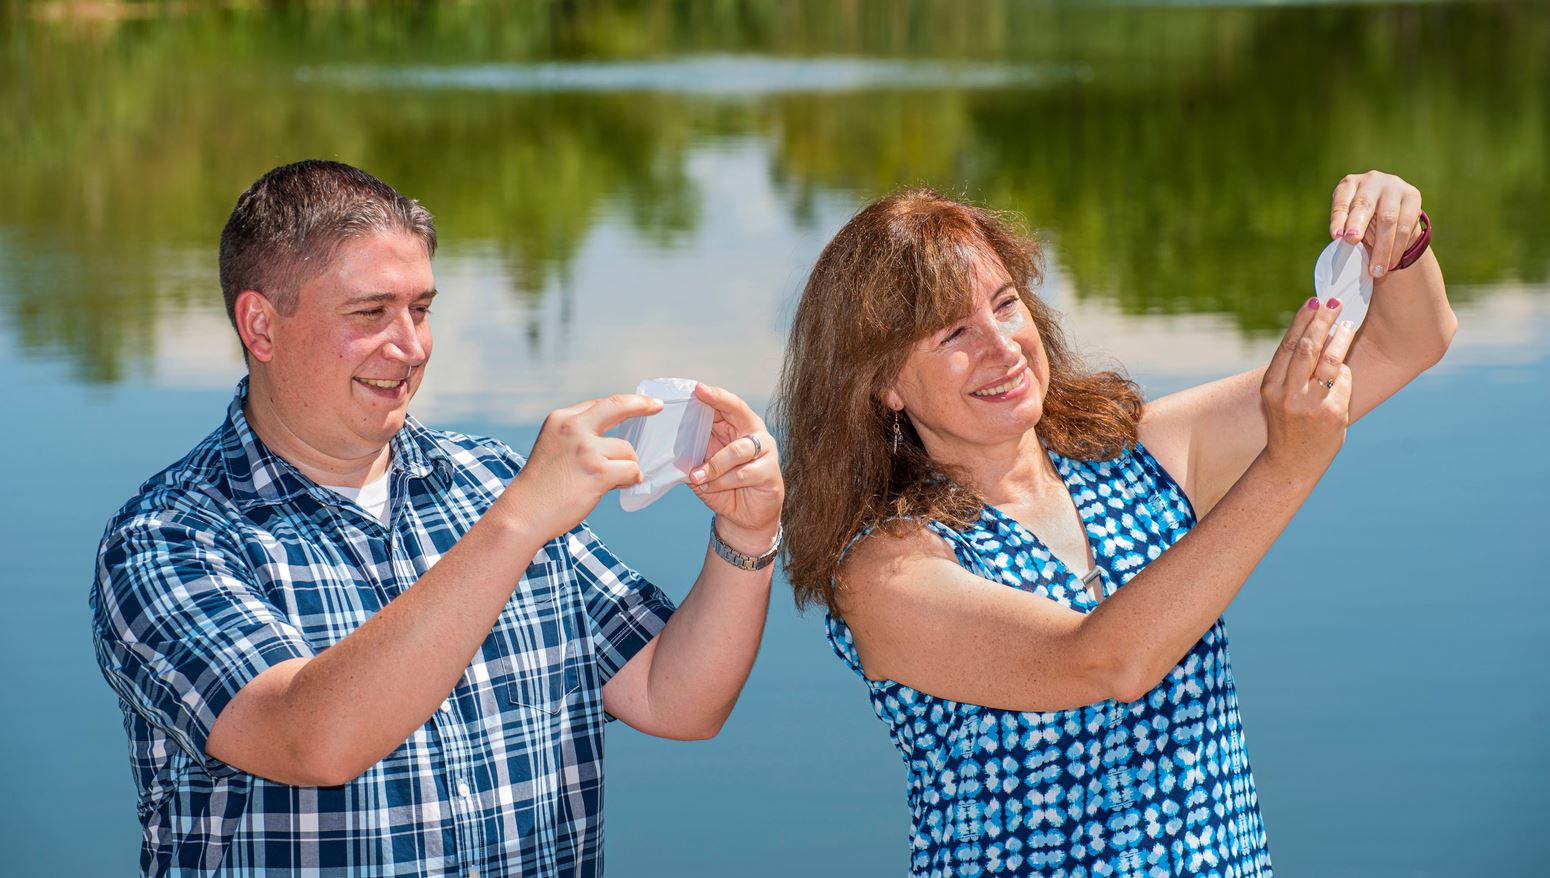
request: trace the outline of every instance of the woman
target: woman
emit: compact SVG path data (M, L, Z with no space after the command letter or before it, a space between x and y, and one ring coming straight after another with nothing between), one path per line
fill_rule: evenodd
M1148 402L1123 376L1082 370L1048 308L1031 292L1040 278L1040 251L997 215L918 189L867 206L830 241L813 270L796 313L776 408L787 434L786 563L800 605L825 604L831 645L862 678L908 767L914 875L1269 875L1270 863L1244 743L1220 615L1314 486L1342 444L1346 428L1443 356L1456 327L1436 260L1425 248L1418 191L1397 177L1375 172L1343 179L1333 194L1330 235L1369 243L1376 291L1360 333L1315 298L1300 306L1269 366Z

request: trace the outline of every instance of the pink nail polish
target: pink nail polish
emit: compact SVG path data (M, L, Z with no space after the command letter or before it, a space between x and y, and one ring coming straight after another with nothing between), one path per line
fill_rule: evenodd
M1331 309L1336 309L1340 307L1341 303L1339 299L1335 297L1331 297L1326 302L1327 307Z
M1344 231L1343 236L1354 236L1360 234L1360 230L1353 228L1349 228Z
M1308 309L1317 309L1319 306L1319 299L1316 297L1308 299L1307 306Z

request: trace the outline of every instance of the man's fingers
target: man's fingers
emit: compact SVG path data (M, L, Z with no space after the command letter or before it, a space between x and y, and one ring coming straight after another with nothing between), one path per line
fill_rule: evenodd
M631 417L648 416L660 412L663 407L662 401L652 397L631 393L626 394L616 394L593 401L590 407L575 417L578 423L595 433L600 435Z
M704 482L691 483L695 491L704 494L735 490L755 485L768 478L769 474L765 469L766 464L750 462L736 466L718 476L707 478Z
M628 460L609 459L603 466L601 474L607 484L615 488L626 488L637 484L642 481L643 475L638 464L633 458Z
M691 474L691 483L699 485L713 482L724 475L753 462L772 452L774 448L774 439L766 432L760 431L733 439Z
M625 439L605 436L598 439L595 447L607 460L622 460L637 461L638 458L634 448Z

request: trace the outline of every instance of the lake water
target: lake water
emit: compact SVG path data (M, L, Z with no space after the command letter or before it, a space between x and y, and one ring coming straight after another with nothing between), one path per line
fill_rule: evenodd
M1550 578L1543 558L1550 376L1550 15L1541 4L1188 8L985 3L827 4L684 2L360 11L349 6L215 12L98 18L0 5L0 409L11 414L0 448L0 591L13 607L0 649L6 675L0 844L8 875L133 874L139 833L118 708L93 663L85 600L101 525L142 479L179 456L217 424L242 367L216 284L215 240L237 194L268 167L311 155L354 162L423 201L438 217L436 354L413 412L432 425L497 436L525 449L547 410L664 374L698 377L768 403L794 298L822 244L865 199L923 182L1022 214L1049 250L1048 298L1089 356L1123 363L1151 396L1262 364L1309 287L1333 184L1345 171L1392 169L1422 188L1462 328L1445 362L1352 430L1341 458L1227 613L1245 723L1275 863L1285 875L1544 875L1543 827L1550 823ZM908 858L903 768L856 679L828 652L819 615L797 615L779 580L764 647L738 708L717 740L684 745L611 728L607 811L609 872L620 876L903 874ZM701 559L707 515L684 490L633 516L607 497L591 521L621 556L680 598Z

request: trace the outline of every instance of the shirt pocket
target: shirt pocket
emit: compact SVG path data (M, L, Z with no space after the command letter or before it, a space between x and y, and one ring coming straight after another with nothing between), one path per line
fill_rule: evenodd
M499 618L493 638L503 654L497 661L497 691L503 691L509 703L557 716L580 684L579 661L580 652L572 599L568 599L564 565L544 555L531 565Z

